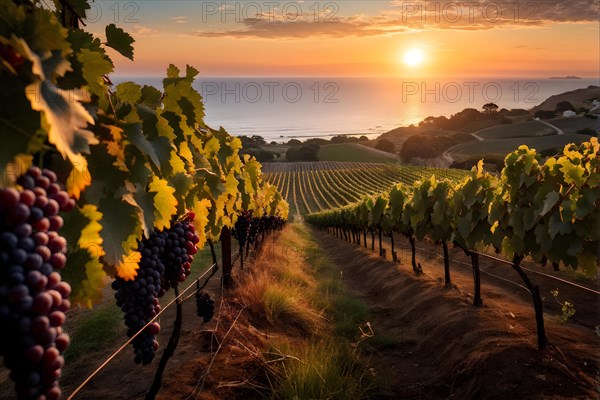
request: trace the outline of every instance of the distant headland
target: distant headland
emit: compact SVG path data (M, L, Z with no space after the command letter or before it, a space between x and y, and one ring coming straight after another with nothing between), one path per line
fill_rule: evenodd
M547 79L556 79L554 80L563 79L567 79L574 80L583 79L580 77L569 75L570 76L554 77L550 77Z

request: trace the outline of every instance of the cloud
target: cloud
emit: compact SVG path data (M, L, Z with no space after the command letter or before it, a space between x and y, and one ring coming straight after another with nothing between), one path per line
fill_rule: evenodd
M135 25L132 34L136 37L155 37L162 36L162 34L157 30L146 26L140 25Z
M523 0L516 1L512 0L444 1L402 1L394 0L391 8L374 15L361 14L345 17L339 16L336 10L322 10L317 17L312 11L304 10L300 16L295 8L288 10L287 14L281 9L274 8L268 13L261 13L255 18L242 18L242 12L237 15L239 28L230 29L234 15L229 14L225 17L228 21L224 30L196 30L192 35L202 37L257 38L267 39L271 38L352 37L379 36L432 29L445 30L487 30L508 27L526 27L545 26L559 22L596 22L600 3L587 0L541 0L537 1ZM221 22L223 15L214 15L215 21Z
M186 24L188 21L188 17L184 16L177 16L175 17L170 17L169 20L173 21L179 24Z
M533 47L526 45L517 45L513 47L517 49L539 50L547 49L544 47Z

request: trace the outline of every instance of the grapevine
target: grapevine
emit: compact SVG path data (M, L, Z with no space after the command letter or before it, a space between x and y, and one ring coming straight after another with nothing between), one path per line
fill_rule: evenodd
M591 275L597 274L600 257L600 239L596 236L600 206L600 145L596 137L580 145L568 144L559 155L549 158L542 163L541 156L524 145L507 156L500 178L484 172L481 162L457 184L447 180L438 180L434 177L418 180L410 187L399 183L387 193L375 198L367 197L358 203L340 208L307 215L307 221L316 226L327 229L348 240L363 232L370 231L374 240L374 232L398 232L408 237L411 244L413 270L419 274L420 266L415 259L415 240L427 238L443 244L445 257L446 285L450 284L447 243L451 242L462 248L472 261L474 278L474 305L482 305L480 290L478 252L489 245L507 257L531 293L535 310L539 349L545 348L546 342L541 299L538 287L531 282L519 264L527 256L538 262L579 268ZM452 179L455 174L442 173ZM382 210L379 204L388 203ZM411 176L419 172L411 170Z
M15 379L18 398L58 398L61 392L56 383L63 361L60 355L70 341L61 328L71 298L86 308L101 300L107 277L114 278L117 301L123 310L130 337L159 310L157 298L165 290L189 276L192 255L209 240L217 240L222 229L233 227L242 209L287 218L288 206L275 189L263 181L260 163L248 156L240 156L241 142L222 129L212 129L204 123L204 108L200 93L192 87L198 71L189 65L182 69L169 64L161 89L126 81L114 86L109 77L115 66L106 49L111 48L118 57L134 60L134 38L115 24L106 25L102 39L82 29L91 3L83 0L74 5L66 0L58 0L55 7L43 2L4 2L0 22L0 128L4 140L0 160L0 252L4 267L0 271L0 315L2 326L13 327L4 331L1 354ZM157 345L154 338L160 327L153 323L133 341L137 362L150 363ZM176 215L197 215L181 222ZM66 193L57 182L57 175L66 185ZM30 168L35 163L49 170ZM29 359L22 354L32 348Z

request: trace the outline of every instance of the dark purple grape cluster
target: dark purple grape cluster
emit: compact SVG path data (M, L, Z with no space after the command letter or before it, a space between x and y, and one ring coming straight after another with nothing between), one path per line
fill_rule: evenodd
M159 300L170 287L184 281L190 273L193 256L197 251L196 244L199 240L192 222L195 217L195 213L189 212L183 222L174 222L171 229L151 233L149 238L138 242L138 250L141 254L141 258L135 279L130 281L118 278L113 282L112 287L116 290L115 297L118 305L124 313L125 322L128 328L128 336L132 337L160 312ZM160 331L160 326L157 322L153 322L139 335L132 342L136 363L146 365L152 361L159 346L156 336Z
M197 315L202 318L204 323L206 323L210 321L214 315L214 301L207 292L197 291L195 294L196 307Z
M247 242L250 244L254 244L258 235L260 232L260 222L261 218L260 218L255 217L251 219L250 225L248 233Z
M63 219L58 215L58 211L70 211L76 205L59 183L54 172L33 167L17 180L22 189L8 188L0 190L0 351L6 366L11 370L10 377L15 383L17 399L42 399L51 400L60 398L61 394L58 382L64 362L61 353L69 346L70 338L62 329L65 319L65 313L70 307L69 297L71 290L70 284L61 281L61 276L58 271L66 265L67 241L56 232L63 226Z
M199 238L192 223L195 215L191 212L184 221L172 224L172 228L163 232L165 236L166 243L162 257L165 267L164 284L165 290L175 286L180 282L182 282L191 274L191 264L193 261L193 257L197 252L196 244L199 242Z
M125 324L128 328L127 334L130 338L146 325L161 309L157 298L165 292L161 286L165 270L165 267L161 259L161 255L166 244L166 234L158 232L151 234L149 238L139 242L138 250L141 254L141 258L135 279L127 281L118 277L112 284L112 288L116 290L115 297L117 305L124 313ZM154 322L147 327L132 343L134 350L136 364L148 365L153 359L158 347L158 342L154 337L161 331L158 323Z
M232 235L238 242L241 250L245 245L248 238L249 233L252 220L252 212L244 210L239 215L232 231Z
M285 224L285 220L282 218L278 216L265 216L263 217L262 218L262 222L261 226L264 231L269 232L279 229Z

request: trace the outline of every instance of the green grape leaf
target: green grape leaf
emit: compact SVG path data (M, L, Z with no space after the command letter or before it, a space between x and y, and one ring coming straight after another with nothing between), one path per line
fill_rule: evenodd
M144 85L141 90L142 97L141 98L141 103L152 109L155 109L160 106L162 94L159 90L152 86Z
M10 137L10 140L2 140L2 151L0 151L0 167L4 172L6 164L13 160L14 155L21 153L27 153L29 145L35 138L34 133L40 128L40 114L32 110L23 90L23 91L17 94L8 94L0 98L2 105L0 108L0 132L2 132L2 136ZM3 87L2 80L0 77L0 87ZM41 137L45 140L45 134Z
M84 193L85 200L91 204L99 205L99 200L107 196L122 191L124 183L128 180L128 173L122 170L117 166L118 162L117 158L111 154L110 149L104 141L97 145L91 147L91 153L88 157L88 169L90 174L93 178L91 184Z
M195 68L189 65L186 65L186 78L190 80L194 79L199 73L199 71Z
M74 53L79 53L80 50L84 48L95 52L99 52L105 54L105 52L101 45L101 42L99 38L94 37L94 35L81 29L75 30L69 30L67 40L71 43L71 47Z
M145 237L148 237L154 225L155 218L154 207L154 195L146 191L145 187L141 186L136 186L132 195L125 195L124 200L138 208L138 213L139 219L142 225L142 229Z
M106 93L104 87L103 76L112 73L114 68L113 64L103 52L94 51L84 48L78 53L77 58L78 61L81 65L82 77L87 83L90 92L104 98Z
M56 19L56 17L51 11L37 7L34 13L27 16L26 23L23 27L23 36L33 51L38 54L42 54L47 51L58 50L64 53L68 52L70 47L66 39L67 35L67 30L61 26ZM4 3L2 6L4 11Z
M174 195L176 199L178 199L179 206L178 210L179 214L183 214L185 210L185 204L182 202L186 200L189 193L194 184L193 178L186 174L182 173L177 173L169 178L169 182L170 186L174 187L175 191ZM193 206L190 202L189 207Z
M135 41L131 36L122 29L115 26L115 24L111 24L106 27L106 45L112 48L118 52L125 57L133 61L134 57L134 50L132 45Z
M131 242L131 236L139 237L140 229L138 221L136 208L120 199L112 196L108 196L100 200L99 205L99 210L102 214L102 218L100 221L102 228L100 235L103 241L104 259L109 265L116 266L122 264L123 260L135 249Z
M90 6L87 0L70 0L70 4L80 17L85 20L87 18L86 11L90 9Z
M143 154L149 157L156 167L163 171L166 175L170 175L172 170L170 163L172 146L170 141L165 137L157 137L149 140L145 137L140 124L128 124L123 126L123 136L130 142Z
M179 78L179 76L180 70L174 64L170 64L168 67L167 72L167 78Z
M595 207L595 203L600 199L600 191L596 188L584 188L581 192L581 196L577 199L575 211L575 216L580 219L584 218L594 211Z
M560 195L557 191L553 191L549 193L548 193L545 200L544 199L543 207L539 214L542 217L546 215L558 202L560 199Z
M570 222L563 222L559 213L557 212L551 214L548 226L548 232L553 240L558 234L567 234L571 231L572 227Z
M178 100L178 104L181 109L183 115L186 117L187 123L190 126L195 126L196 122L194 111L195 111L194 105L185 97L182 97L182 98Z
M173 147L169 139L165 137L158 137L154 138L150 138L150 142L157 156L160 163L160 167L161 171L164 176L169 176L173 174L173 169L171 163L171 154Z
M137 104L140 100L142 96L141 86L132 82L124 82L116 85L116 96L123 102L133 105Z
M64 221L64 225L61 229L60 234L66 239L68 244L76 244L79 248L79 241L81 236L81 232L90 224L90 219L83 214L81 208L76 208L69 212L62 215Z

